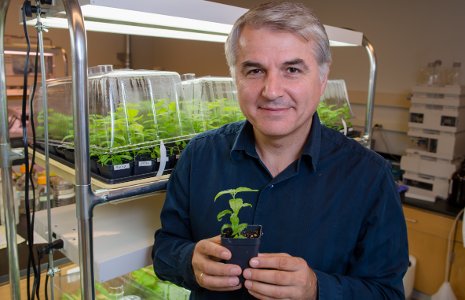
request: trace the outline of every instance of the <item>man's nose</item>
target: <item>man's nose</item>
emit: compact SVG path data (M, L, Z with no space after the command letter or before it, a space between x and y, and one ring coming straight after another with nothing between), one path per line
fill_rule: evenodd
M283 84L282 80L279 75L278 72L268 72L265 78L265 80L262 92L262 96L266 98L271 100L276 99L282 97L284 93Z

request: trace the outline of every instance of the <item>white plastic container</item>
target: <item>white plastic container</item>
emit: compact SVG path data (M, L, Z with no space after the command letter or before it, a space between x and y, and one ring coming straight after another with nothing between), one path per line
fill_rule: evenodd
M429 156L443 159L452 160L456 159L465 155L465 131L454 133L434 130L420 129L410 127L407 133L413 143L408 147L420 155Z
M412 102L409 112L409 121L408 126L412 128L416 128L436 130L450 132L457 132L465 130L465 106L456 107L452 106L424 104L420 104Z
M403 155L401 158L400 166L402 170L408 171L416 173L430 175L447 179L449 179L455 171L459 168L462 158L463 157L453 160L441 159L429 156L420 155L415 152L415 150L410 149L406 149L406 155Z
M405 299L409 299L412 295L414 285L415 277L416 263L416 259L413 255L409 255L409 266L405 275L404 274L403 282L405 294Z
M449 191L449 179L437 177L434 176L406 171L403 176L404 184L410 187L406 193L406 197L414 198L431 202L435 202L437 196L443 199L447 199Z

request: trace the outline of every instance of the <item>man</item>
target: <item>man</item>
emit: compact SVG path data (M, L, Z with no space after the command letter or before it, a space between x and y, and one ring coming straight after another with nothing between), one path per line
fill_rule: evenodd
M165 203L161 215L162 228L155 234L154 255L154 269L159 277L190 289L192 299L312 299L404 299L402 280L408 264L406 230L399 196L387 162L378 155L339 133L322 126L315 111L326 85L331 59L328 38L321 23L305 6L293 3L269 3L249 11L236 22L226 44L226 54L231 73L236 82L240 107L247 121L227 125L219 129L201 134L189 143L170 179ZM242 271L239 266L222 262L231 258L231 253L220 245L219 230L222 226L216 219L217 213L226 207L212 199L219 191L242 186L258 189L258 193L247 193L247 199L252 199L253 209L242 209L241 222L263 225L263 233L259 256L250 260L250 267ZM241 273L245 279L242 285L239 280Z

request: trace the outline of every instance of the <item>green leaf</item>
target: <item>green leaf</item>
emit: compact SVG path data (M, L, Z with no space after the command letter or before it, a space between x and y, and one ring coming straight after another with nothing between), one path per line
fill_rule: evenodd
M219 213L218 212L217 219L218 221L222 221L221 220L225 215L232 214L232 211L228 209L226 209L224 210Z
M232 228L231 224L223 224L223 225L220 230L221 233L222 231L223 233L224 229L228 228Z
M225 190L221 191L215 196L214 201L216 201L216 199L225 194L230 194L234 199L235 197L235 195L240 192L256 192L259 190L249 188L247 187L237 187L239 188Z
M229 204L232 210L237 213L239 212L241 208L249 206L249 207L253 206L249 203L244 203L242 199L240 198L229 199Z

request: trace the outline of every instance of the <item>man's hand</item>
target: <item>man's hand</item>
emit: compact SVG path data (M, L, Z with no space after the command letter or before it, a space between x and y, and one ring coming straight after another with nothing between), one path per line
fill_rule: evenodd
M291 256L287 254L259 254L259 256L251 259L250 264L251 268L244 269L243 275L246 280L244 284L250 294L259 299L316 299L317 289L317 279L315 274L304 259Z
M199 285L207 289L217 291L233 291L241 288L238 277L242 272L241 268L236 265L222 263L221 260L229 260L231 257L231 252L220 244L220 235L212 238L199 241L195 246L192 261L193 270L197 281Z

